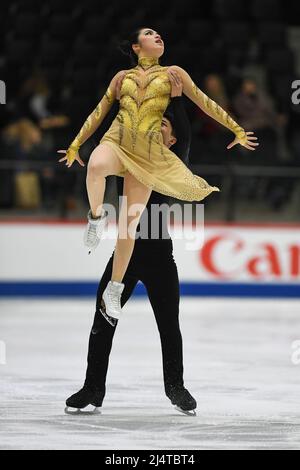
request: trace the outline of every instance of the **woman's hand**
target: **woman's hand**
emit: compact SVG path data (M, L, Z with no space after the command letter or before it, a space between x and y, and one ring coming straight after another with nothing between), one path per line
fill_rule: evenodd
M66 155L66 156L60 159L59 162L63 162L66 161L65 165L69 168L72 166L75 160L78 161L79 164L84 167L85 165L83 161L81 159L78 152L79 151L75 152L75 150L70 149L68 153L68 155L66 150L60 150L56 152L59 153L65 153ZM70 152L74 153L71 156L71 160L70 157Z
M167 74L168 72L169 79L171 83L172 88L171 91L171 97L181 96L183 91L183 83L181 78L179 74L176 70L172 69L168 69Z
M253 147L256 147L260 144L252 141L257 140L257 137L253 136L254 132L246 132L247 138L247 140L238 138L238 136L236 136L233 142L227 146L227 149L230 149L237 144L240 144L246 148L250 150L255 150L257 149Z
M120 93L123 80L126 74L126 71L123 71L118 79L117 78L115 93L116 91L116 99L119 100L120 100Z

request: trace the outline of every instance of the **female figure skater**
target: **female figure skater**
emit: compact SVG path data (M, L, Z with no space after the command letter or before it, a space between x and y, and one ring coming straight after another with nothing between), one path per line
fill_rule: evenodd
M169 197L153 191L146 208L142 215L140 225L145 222L148 232L145 238L136 238L134 249L124 279L125 287L121 297L121 307L125 304L131 296L138 281L142 281L146 287L155 316L160 335L163 360L163 372L165 393L178 410L184 413L194 415L197 404L195 400L184 386L183 373L183 351L182 338L179 323L179 282L177 268L173 255L173 243L168 230L166 205L169 206ZM114 253L112 254L98 287L95 318L90 335L88 359L88 367L84 387L77 393L69 398L66 403L66 413L74 414L68 408L74 408L76 413L90 405L101 408L106 390L106 379L110 352L118 320L108 317L103 309L102 295L111 277ZM161 129L164 144L169 148L175 144L178 155L187 165L191 138L190 126L182 100L182 83L176 75L169 73L172 88L171 95L171 102L163 116ZM158 221L152 214L151 207L152 203L161 210L161 216ZM118 177L118 189L119 197L123 194L123 179ZM152 229L155 224L157 238L151 238ZM162 289L163 280L167 281ZM139 225L136 232L140 233Z
M208 114L226 127L234 132L235 138L227 148L240 144L251 150L255 150L253 141L256 137L251 137L230 116L196 86L187 72L179 66L161 66L158 62L164 51L164 44L159 34L150 28L141 28L136 31L129 42L130 47L138 60L137 65L130 69L118 72L112 79L106 92L99 104L87 119L84 125L68 149L59 151L67 154L60 161L65 161L69 168L75 160L84 165L78 153L80 147L97 129L111 107L116 97L116 83L120 77L124 76L122 84L119 111L108 131L104 134L97 148L93 151L89 160L87 175L87 189L91 210L88 216L88 224L85 237L85 244L90 248L95 248L100 240L107 215L102 208L106 176L115 175L124 177L124 194L129 209L127 213L126 204L122 204L119 219L119 230L113 262L112 276L103 294L103 299L106 311L109 316L119 319L121 314L120 298L124 287L123 278L128 266L134 247L136 230L139 220L153 190L185 201L200 201L219 188L210 186L204 179L192 173L177 155L164 145L161 130L162 117L170 101L171 87L167 70L177 71L183 82L183 92L197 105ZM139 204L140 209L138 216L129 214L132 204ZM120 237L120 231L127 236Z

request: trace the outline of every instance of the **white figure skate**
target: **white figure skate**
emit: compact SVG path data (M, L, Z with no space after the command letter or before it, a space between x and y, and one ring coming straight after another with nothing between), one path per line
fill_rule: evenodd
M109 281L109 282L103 294L102 301L103 299L101 311L102 315L105 310L105 317L109 322L109 317L119 320L121 315L121 295L124 288L125 284L114 281Z
M84 235L84 242L85 246L89 249L89 254L96 249L102 237L104 229L107 225L108 221L108 212L102 209L102 215L95 219L92 216L91 210L89 210L87 218L88 218L88 223Z

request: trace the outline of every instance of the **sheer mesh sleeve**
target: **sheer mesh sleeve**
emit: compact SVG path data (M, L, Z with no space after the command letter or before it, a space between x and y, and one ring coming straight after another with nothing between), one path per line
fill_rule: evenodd
M78 151L81 146L88 138L92 136L110 110L116 98L115 91L115 87L116 81L118 77L121 72L118 72L113 78L110 83L104 95L100 101L97 106L87 118L79 132L74 139L67 150L68 163L72 163L74 160Z
M247 135L245 131L237 122L233 120L231 116L213 100L209 98L206 94L199 89L190 76L185 70L178 66L174 66L180 74L182 78L183 84L183 90L184 94L196 104L203 111L218 122L226 127L233 132L240 141L243 146L247 141Z

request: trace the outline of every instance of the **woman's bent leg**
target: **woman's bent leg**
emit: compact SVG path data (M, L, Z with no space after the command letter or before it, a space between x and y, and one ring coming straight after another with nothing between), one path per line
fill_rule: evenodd
M106 183L106 177L115 174L119 174L123 167L121 162L115 152L110 146L104 143L98 145L93 151L90 157L87 170L86 185L87 183L87 191L92 215L95 219L101 215Z

